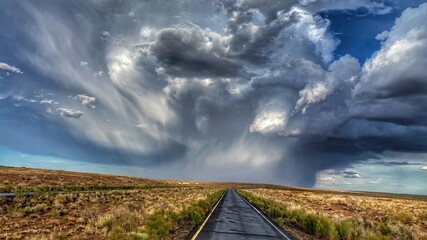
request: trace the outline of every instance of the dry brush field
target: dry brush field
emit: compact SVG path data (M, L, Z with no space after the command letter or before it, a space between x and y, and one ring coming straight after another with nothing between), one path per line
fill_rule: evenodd
M261 209L279 224L289 230L298 239L407 239L427 239L427 197L387 194L313 190L262 184L218 183L165 180L154 180L131 177L23 168L0 167L0 192L13 192L17 194L15 198L0 197L0 239L183 239L191 235L191 231L199 226L224 189L243 189L242 194ZM25 195L29 191L35 192L32 196Z
M286 207L286 211L293 217L298 214L312 214L323 217L336 223L344 223L354 233L345 235L350 239L427 239L427 201L424 199L396 197L371 194L359 194L343 192L321 191L289 190L282 190L262 188L244 190L256 196L272 201ZM289 223L294 223L298 220L283 219ZM331 238L340 238L330 233L324 235L331 234ZM322 238L328 238L326 235ZM316 221L320 222L320 218Z
M0 192L14 192L18 195L14 198L0 197L0 239L152 239L161 238L165 235L172 239L179 239L188 235L193 228L203 220L205 213L218 195L219 188L207 186L198 186L198 182L160 181L130 177L99 174L92 174L36 169L0 167ZM24 193L30 191L34 191L34 195L29 196ZM84 192L74 192L81 189Z
M13 199L0 199L0 220L1 224L0 239L22 239L26 238L37 239L103 239L112 238L116 235L120 235L120 231L139 233L145 233L145 220L158 211L179 213L198 200L206 199L208 195L217 190L213 188L207 188L188 187L184 188L164 188L144 190L116 190L101 192L69 194L57 194L45 193L35 196L19 196ZM114 224L120 224L122 229L114 229Z
M24 168L6 167L0 166L0 192L12 192L35 191L69 190L111 189L118 188L132 188L153 186L168 185L167 181L159 181L135 177L119 176L103 174L84 173L72 172L57 170L50 170L38 169Z

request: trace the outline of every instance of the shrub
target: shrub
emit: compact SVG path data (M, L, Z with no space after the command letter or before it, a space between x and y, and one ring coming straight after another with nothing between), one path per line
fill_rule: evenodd
M276 218L275 220L279 226L283 226L284 225L284 221L283 218Z
M414 219L414 217L408 213L403 212L399 213L396 217L396 220L402 223L406 223L407 224L411 223Z
M387 223L383 223L380 227L380 230L381 234L386 235L390 234L392 232L390 228Z
M339 223L337 226L338 235L339 239L348 240L354 239L354 223L351 221L346 220Z
M200 224L204 221L205 211L204 209L198 206L192 206L188 208L184 211L184 213L185 217L188 218L191 224L191 225L195 226Z
M156 213L152 215L146 220L145 225L147 228L147 233L151 239L155 240L156 239L162 239L167 236L172 225L166 214L162 212L156 212Z

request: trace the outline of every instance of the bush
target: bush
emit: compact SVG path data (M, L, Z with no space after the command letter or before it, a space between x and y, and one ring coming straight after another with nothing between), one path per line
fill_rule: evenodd
M184 211L184 217L188 219L192 226L196 226L202 223L203 223L205 215L205 210L199 206L195 205L197 206L191 206L185 210Z
M390 228L387 223L385 223L380 226L380 230L381 234L386 235L390 234L392 232Z
M156 239L163 239L167 236L172 225L171 220L165 213L161 212L158 212L152 215L146 220L145 225L147 229L147 233L151 239L155 240Z
M343 221L337 225L337 227L338 235L339 239L348 240L354 239L354 223L350 221Z
M26 216L32 213L38 213L45 212L48 208L49 207L45 204L44 203L40 204L37 204L33 207L28 206L22 209L21 212L24 216Z
M396 220L402 223L406 223L407 224L411 223L414 219L414 217L408 213L407 213L402 212L400 213L396 216Z

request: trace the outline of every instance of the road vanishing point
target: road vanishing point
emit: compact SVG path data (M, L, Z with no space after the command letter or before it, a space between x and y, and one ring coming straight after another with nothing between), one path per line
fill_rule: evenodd
M254 239L259 240L289 240L294 239L286 233L260 212L238 193L234 190L228 190L222 198L206 221L192 239L199 240L235 240L246 239L250 240Z

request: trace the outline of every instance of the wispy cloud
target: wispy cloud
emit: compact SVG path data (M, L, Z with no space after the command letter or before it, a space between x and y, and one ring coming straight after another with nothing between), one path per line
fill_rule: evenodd
M12 65L10 65L6 63L0 62L0 70L2 70L16 73L21 74L23 73L20 69Z
M77 95L73 98L77 100L83 105L92 108L96 108L96 106L94 104L97 98L93 97L83 94L79 94Z
M75 118L77 119L84 115L84 113L82 111L74 109L60 108L56 109L56 110L61 116L69 118Z

